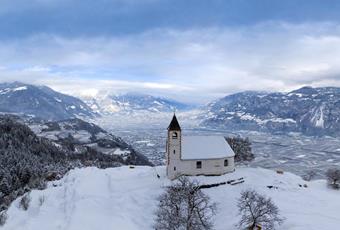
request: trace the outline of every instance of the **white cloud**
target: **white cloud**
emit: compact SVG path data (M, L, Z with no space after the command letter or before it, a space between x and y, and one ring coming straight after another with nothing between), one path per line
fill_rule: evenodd
M50 70L49 68L41 66L31 66L33 67L28 67L28 68L21 70L24 72L34 72L32 73L37 72L49 72Z
M212 28L182 31L178 30L155 30L136 35L117 37L80 38L68 39L47 35L38 35L25 40L7 41L0 42L0 62L5 69L1 70L0 80L5 81L11 79L43 84L47 84L59 90L74 94L80 94L89 90L93 93L105 89L110 89L115 92L136 91L171 96L177 99L187 101L204 102L223 95L244 90L290 90L303 85L322 86L328 85L340 87L340 32L339 25L334 23L304 24L295 25L284 23L273 22L250 27L226 28Z

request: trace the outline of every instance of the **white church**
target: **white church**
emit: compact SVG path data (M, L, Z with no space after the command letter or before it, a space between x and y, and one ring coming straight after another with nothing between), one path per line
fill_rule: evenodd
M235 154L223 136L182 136L181 128L175 115L174 116L168 128L168 136L166 146L166 153L167 177L172 180L182 175L194 176L197 175L221 175L235 170L234 161Z

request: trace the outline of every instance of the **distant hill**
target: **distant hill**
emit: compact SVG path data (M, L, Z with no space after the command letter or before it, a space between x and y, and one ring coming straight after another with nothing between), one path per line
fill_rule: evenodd
M98 115L80 99L57 92L46 86L38 86L26 84L19 82L15 82L13 83L0 83L0 112L4 113L21 114L29 115L35 117L39 117L48 120L58 120L81 117L94 117Z
M340 135L340 88L330 87L318 88L305 87L286 93L269 93L248 91L227 96L209 104L201 115L202 125L212 128L220 128L237 129L254 130L274 132L301 132L308 135Z
M188 104L183 103L170 99L143 94L131 93L120 95L113 95L109 94L105 95L101 95L91 98L82 98L87 104L90 107L95 111L102 114L109 114L118 113L129 114L141 112L159 113L162 112L172 112L176 109L177 110L188 110L192 108L192 106Z
M29 127L39 136L49 139L53 142L62 147L67 151L76 155L87 154L95 161L98 159L104 159L97 167L106 167L105 159L113 158L115 161L125 165L152 165L145 156L137 152L121 138L109 133L93 123L89 123L77 118L74 119L69 119L60 121L48 122L44 122L33 120L29 121ZM107 159L108 167L111 167L110 160ZM94 165L91 161L89 165Z

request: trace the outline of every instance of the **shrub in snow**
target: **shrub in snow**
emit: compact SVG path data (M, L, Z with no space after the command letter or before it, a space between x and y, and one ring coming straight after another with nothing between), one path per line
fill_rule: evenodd
M0 212L0 226L3 226L6 222L8 217L6 212L4 211L2 212Z
M264 229L269 230L275 228L275 225L280 224L284 221L279 215L279 210L277 206L273 203L271 199L259 194L253 190L247 190L242 192L237 204L238 210L241 218L237 226L240 229L247 229L252 230L256 228L254 227L260 226Z
M27 210L28 210L31 199L29 193L28 193L24 195L21 199L19 203L19 207L26 211Z
M167 187L165 192L159 197L159 204L158 209L156 212L156 222L154 227L158 230L179 229L193 230L204 229L212 229L213 225L212 219L216 211L216 204L210 202L210 198L205 194L201 190L198 183L189 181L186 177L181 177L176 184Z
M48 172L45 179L48 181L51 181L58 180L62 177L61 176L58 172Z
M303 178L305 181L310 181L316 176L316 172L314 170L311 170L307 171L305 175L304 174Z
M329 184L332 188L339 189L340 187L340 169L330 169L326 172L326 176Z

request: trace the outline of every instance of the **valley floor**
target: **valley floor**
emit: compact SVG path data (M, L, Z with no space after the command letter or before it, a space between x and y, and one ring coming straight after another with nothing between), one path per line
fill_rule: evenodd
M157 207L157 198L163 191L165 186L171 183L165 176L165 167L161 166L153 168L144 166L134 168L122 167L105 169L89 168L76 169L71 171L60 181L51 182L46 190L30 192L31 199L30 208L26 212L19 208L19 198L14 202L8 211L9 218L2 229L7 230L16 230L20 229L33 230L79 230L94 229L98 230L115 229L133 230L138 229L152 229L154 218L154 213ZM214 220L216 230L234 229L239 218L237 214L236 203L241 191L251 187L261 193L271 197L281 210L282 216L287 219L279 229L292 230L337 229L340 224L339 206L340 202L340 191L335 191L327 188L325 180L306 182L296 175L289 173L279 174L270 170L259 168L252 168L240 167L233 173L215 177L192 177L205 184L220 182L245 177L245 183L237 185L225 185L204 190L218 206L218 212ZM278 186L278 189L267 189L268 185ZM308 184L307 188L299 187L299 184ZM157 172L162 178L157 178Z
M338 168L340 165L340 137L311 137L292 133L284 135L275 135L261 132L245 131L221 131L201 129L186 129L182 135L199 135L228 136L226 137L239 136L249 139L252 144L252 151L255 155L255 159L247 164L251 167L258 167L270 169L282 169L301 176L306 175L306 172L313 170L316 174L316 179L325 178L325 172L331 168ZM156 165L164 165L165 157L166 130L157 128L122 129L118 129L114 127L106 126L106 128L133 146L133 148L147 156L150 161Z

